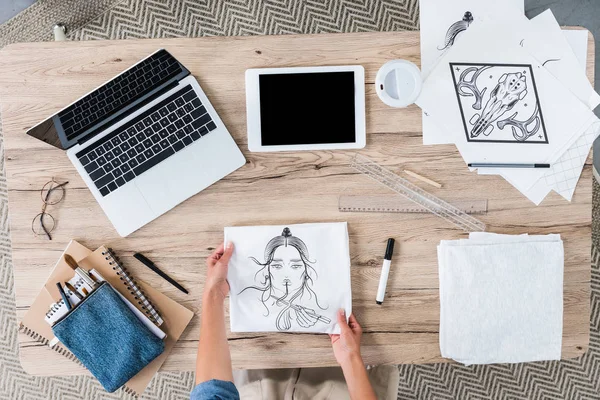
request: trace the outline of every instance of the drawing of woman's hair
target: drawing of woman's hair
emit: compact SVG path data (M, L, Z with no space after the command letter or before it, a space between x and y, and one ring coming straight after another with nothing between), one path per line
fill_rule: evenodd
M266 245L264 253L264 263L253 257L249 258L262 268L257 271L255 275L255 281L258 275L262 273L262 277L259 281L260 286L249 286L240 291L241 293L248 289L254 289L262 292L259 298L266 310L265 316L269 315L269 310L266 304L271 297L275 298L278 306L284 305L284 307L279 313L276 319L276 326L278 330L287 330L291 329L292 312L295 305L294 302L298 299L302 299L305 294L311 299L314 297L315 302L319 308L324 309L319 303L317 295L312 288L314 281L318 276L316 270L311 266L317 261L311 261L309 257L309 252L307 246L300 238L293 236L289 228L285 227L281 235L273 237ZM301 286L295 293L286 293L280 297L275 296L273 291L272 278L270 268L276 249L283 246L285 247L289 246L294 247L298 252L304 265L304 270L301 276L302 281Z

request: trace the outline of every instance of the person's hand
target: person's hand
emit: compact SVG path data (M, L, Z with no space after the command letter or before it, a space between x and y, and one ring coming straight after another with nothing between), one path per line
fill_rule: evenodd
M204 296L216 297L219 300L224 300L229 293L229 284L227 280L228 264L234 248L233 243L229 242L227 245L222 244L206 259L207 271L204 292Z
M343 367L352 361L357 360L362 360L360 349L360 344L362 333L362 329L354 315L350 315L348 323L346 320L345 310L339 309L337 317L338 323L340 327L340 334L330 334L333 351L337 362Z

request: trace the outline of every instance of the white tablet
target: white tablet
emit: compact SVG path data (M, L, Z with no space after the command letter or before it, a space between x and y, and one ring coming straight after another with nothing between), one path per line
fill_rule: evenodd
M304 67L253 69L246 70L246 86L248 141L249 150L255 152L342 149L355 149L362 148L366 145L364 68L360 66L330 66L326 67Z

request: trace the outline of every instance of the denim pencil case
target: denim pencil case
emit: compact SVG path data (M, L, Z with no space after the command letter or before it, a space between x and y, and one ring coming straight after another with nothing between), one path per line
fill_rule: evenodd
M139 372L164 351L164 342L152 333L136 316L127 306L108 283L103 282L79 304L52 327L54 334L66 348L74 354L81 362L98 380L108 392L114 392Z

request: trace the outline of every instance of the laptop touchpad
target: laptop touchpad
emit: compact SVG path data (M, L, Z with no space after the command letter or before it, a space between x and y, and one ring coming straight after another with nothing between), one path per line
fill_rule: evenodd
M199 183L205 181L202 171L194 168L196 161L192 147L188 149L184 149L155 166L138 177L134 181L142 193L147 202L155 213L161 214L169 210L174 207L182 201L192 196L204 188Z

